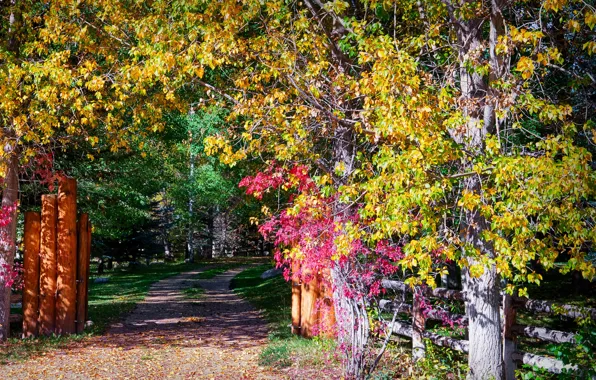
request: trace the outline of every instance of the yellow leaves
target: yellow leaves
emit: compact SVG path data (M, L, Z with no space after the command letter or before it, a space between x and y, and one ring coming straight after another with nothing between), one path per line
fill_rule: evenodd
M268 217L272 215L271 211L269 207L265 205L264 204L261 208L261 213L266 217Z
M545 53L538 53L537 56L536 61L542 65L546 65L551 62L555 62L557 64L562 64L564 61L560 51L555 47L556 48L551 48L547 49Z
M469 267L469 269L470 275L474 278L478 278L483 274L485 269L483 264L474 264Z
M519 60L516 66L516 70L520 72L523 79L528 79L532 77L534 70L535 67L534 62L528 57L524 56L519 59Z
M91 91L96 92L102 90L105 84L105 81L99 76L94 76L91 80L85 83L86 88Z
M90 136L92 137L88 137L88 139L87 139L93 148L99 141L99 138L95 136Z
M529 273L527 276L527 281L530 283L534 283L538 285L540 285L540 283L542 279L542 275L538 273L532 272L534 273Z
M489 156L493 156L497 155L500 151L501 147L500 146L499 140L497 136L489 136L491 137L487 138L485 148Z
M509 295L513 295L515 291L515 285L510 283L508 283L505 288L505 293Z
M335 261L339 260L343 256L347 256L351 254L352 248L351 249L352 243L352 239L346 234L339 234L334 238L335 252L332 256L331 259Z
M546 10L550 10L556 12L560 10L567 4L568 0L545 0L544 5L544 9Z
M580 23L576 20L572 19L568 21L567 25L567 29L572 32L576 32L575 33L580 31L581 27Z
M596 25L596 11L588 10L587 10L585 14L585 23L592 31Z
M587 51L588 55L592 56L590 55L596 54L596 41L589 41L585 43L584 43L583 47L582 45L583 50Z
M477 208L481 203L481 198L479 194L474 193L467 191L463 191L461 197L458 202L458 206L464 208L468 210L473 210Z
M540 39L544 37L544 33L540 31L531 31L524 28L519 29L511 26L510 34L511 40L515 43L529 43L536 47Z

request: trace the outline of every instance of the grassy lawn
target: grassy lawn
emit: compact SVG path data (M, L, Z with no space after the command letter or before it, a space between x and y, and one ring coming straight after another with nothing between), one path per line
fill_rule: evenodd
M231 262L233 263L219 264L212 268L206 269L197 275L196 278L201 279L210 279L225 272L229 270L237 267L246 263L240 262Z
M182 292L184 296L186 299L195 300L201 299L205 291L199 284L195 284L191 286L191 287L183 289Z
M324 368L331 363L336 364L333 355L336 346L332 339L306 339L291 334L290 328L291 322L291 286L280 276L265 280L260 278L261 274L272 267L271 265L264 265L248 269L242 272L232 280L231 287L237 294L246 299L256 308L260 310L270 324L270 332L268 346L262 351L260 359L261 364L274 367L286 367L297 363L306 368Z

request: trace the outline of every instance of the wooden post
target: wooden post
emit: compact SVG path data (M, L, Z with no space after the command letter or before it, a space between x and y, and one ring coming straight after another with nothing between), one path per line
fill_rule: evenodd
M25 215L24 238L24 274L23 272L24 285L22 306L23 310L23 337L37 336L38 332L39 288L39 266L41 215L36 212L27 212Z
M330 270L324 270L319 281L319 296L321 299L319 315L321 325L323 330L322 332L323 336L332 337L333 335L336 323L333 299L333 292L331 284L327 283L331 280ZM328 282L325 282L324 278L328 278Z
M56 313L56 332L59 334L70 334L75 333L76 303L76 268L77 250L76 219L77 215L76 202L76 179L62 178L59 182L58 202L57 255L57 290Z
M412 357L415 362L425 357L425 346L423 336L425 329L426 320L423 313L421 306L423 294L422 295L421 289L415 289L414 293L412 309L412 327L413 325L412 334Z
M291 333L293 334L300 335L301 325L301 285L300 280L298 274L299 270L299 266L298 262L292 262L292 303L291 316L292 320Z
M87 263L90 255L88 250L89 248L88 240L89 236L88 232L88 214L85 213L80 215L78 223L78 237L77 274L76 286L77 290L76 323L76 332L80 334L84 330L86 319L85 313L86 305L86 289L88 281Z
M317 277L315 276L307 283L303 282L301 288L301 296L300 319L301 335L308 338L313 336L313 329L318 320L318 314L316 304L319 297L319 287Z
M505 371L505 378L510 379L515 379L515 372L517 368L516 362L514 359L514 355L516 352L516 346L515 337L513 331L513 327L516 321L516 310L512 304L512 296L505 294L503 296L501 314L503 337L503 356Z
M42 205L41 222L40 270L40 333L44 335L49 335L55 332L55 316L57 268L56 246L57 210L57 195L42 195L41 200Z

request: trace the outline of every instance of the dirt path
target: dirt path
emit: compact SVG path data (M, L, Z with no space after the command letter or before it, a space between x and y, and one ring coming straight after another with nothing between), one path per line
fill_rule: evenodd
M145 300L139 304L123 323L113 325L108 334L87 339L63 351L55 351L23 363L8 365L2 370L3 378L16 379L243 379L273 379L281 377L258 366L258 355L267 337L267 326L256 311L246 302L229 290L230 280L244 268L238 268L208 280L198 280L194 278L200 271L188 272L159 281L152 286ZM205 289L204 295L198 300L187 300L181 290L196 283Z

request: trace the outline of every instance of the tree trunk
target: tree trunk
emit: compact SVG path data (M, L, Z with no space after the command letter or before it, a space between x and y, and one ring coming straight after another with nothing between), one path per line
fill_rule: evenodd
M8 143L3 147L5 156L8 157L4 176L4 186L2 193L2 208L16 206L18 198L19 185L18 180L18 172L19 158L16 138L14 143ZM17 207L7 217L11 220L6 224L0 227L0 274L2 274L3 268L7 275L13 267L16 248ZM11 289L5 285L5 280L0 277L0 341L4 341L8 338L10 327L10 301ZM13 53L15 57L19 57L19 47L18 32L15 25L20 18L20 10L18 9L16 0L11 0L10 5L12 8L9 18L9 26L7 44L6 48ZM14 137L11 124L7 124L2 132L5 138L10 137Z
M494 250L491 244L482 238L483 232L490 229L490 222L479 213L479 208L464 211L464 216L461 227L461 238L465 246L463 254L468 259L468 265L463 270L463 287L466 294L466 310L469 320L469 354L468 358L469 370L468 378L482 380L487 379L504 380L504 374L500 312L500 282L494 264L485 264L494 257ZM491 4L491 13L489 39L489 47L491 70L488 79L468 68L468 64L481 56L484 50L482 19L458 20L457 33L459 52L461 99L462 110L467 119L463 132L451 131L453 138L459 143L465 146L467 154L462 163L463 172L472 172L475 158L484 155L485 141L489 134L495 132L496 121L493 100L495 90L490 87L489 82L502 78L504 73L503 57L497 54L495 49L498 38L504 31L500 0L493 0ZM479 196L484 200L480 175L472 175L464 179L463 185L464 191ZM471 276L470 270L474 265L484 269L478 277Z
M345 297L346 291L353 294L350 282L357 271L353 268L352 257L344 262L335 261L331 269L331 274L333 285L333 297L339 344L343 347L345 372L346 377L350 379L361 379L365 377L368 344L370 335L370 328L365 297ZM337 187L347 183L350 176L354 169L355 146L354 142L355 136L350 126L340 125L335 129L333 144L333 166L340 164L344 167L343 175L337 179ZM337 223L343 223L353 213L349 206L339 202L335 204L334 216Z
M192 131L190 130L188 131L189 137L189 181L191 188L189 192L188 209L189 219L188 223L187 242L187 258L189 262L194 262L194 247L193 236L194 238L193 212L194 192L192 186L194 186L194 178L195 158L193 152L193 146L192 148L193 138ZM191 110L188 115L193 115L195 111Z
M0 271L8 275L14 264L17 217L16 207L10 216L9 214L10 222L4 225L0 225ZM14 207L18 199L18 156L15 148L7 144L3 149L11 156L8 160L4 177L4 187L2 193L2 208ZM0 279L0 342L8 339L10 323L9 319L10 313L10 302L11 288L5 285L5 279Z
M165 256L164 258L166 262L170 262L173 261L173 256L171 252L171 248L169 240L168 240L166 235L164 231L163 235L164 255Z
M469 371L468 378L476 380L493 379L499 380L504 378L504 372L502 350L500 307L500 290L499 277L494 265L485 266L480 258L468 257L468 265L463 270L463 285L466 296L466 313L468 317L469 350L468 359ZM478 215L475 211L469 211L466 216L465 241L486 255L490 254L492 247L487 247L480 237L480 232L489 227L486 220ZM470 272L470 266L481 265L484 273L477 277L472 276Z

